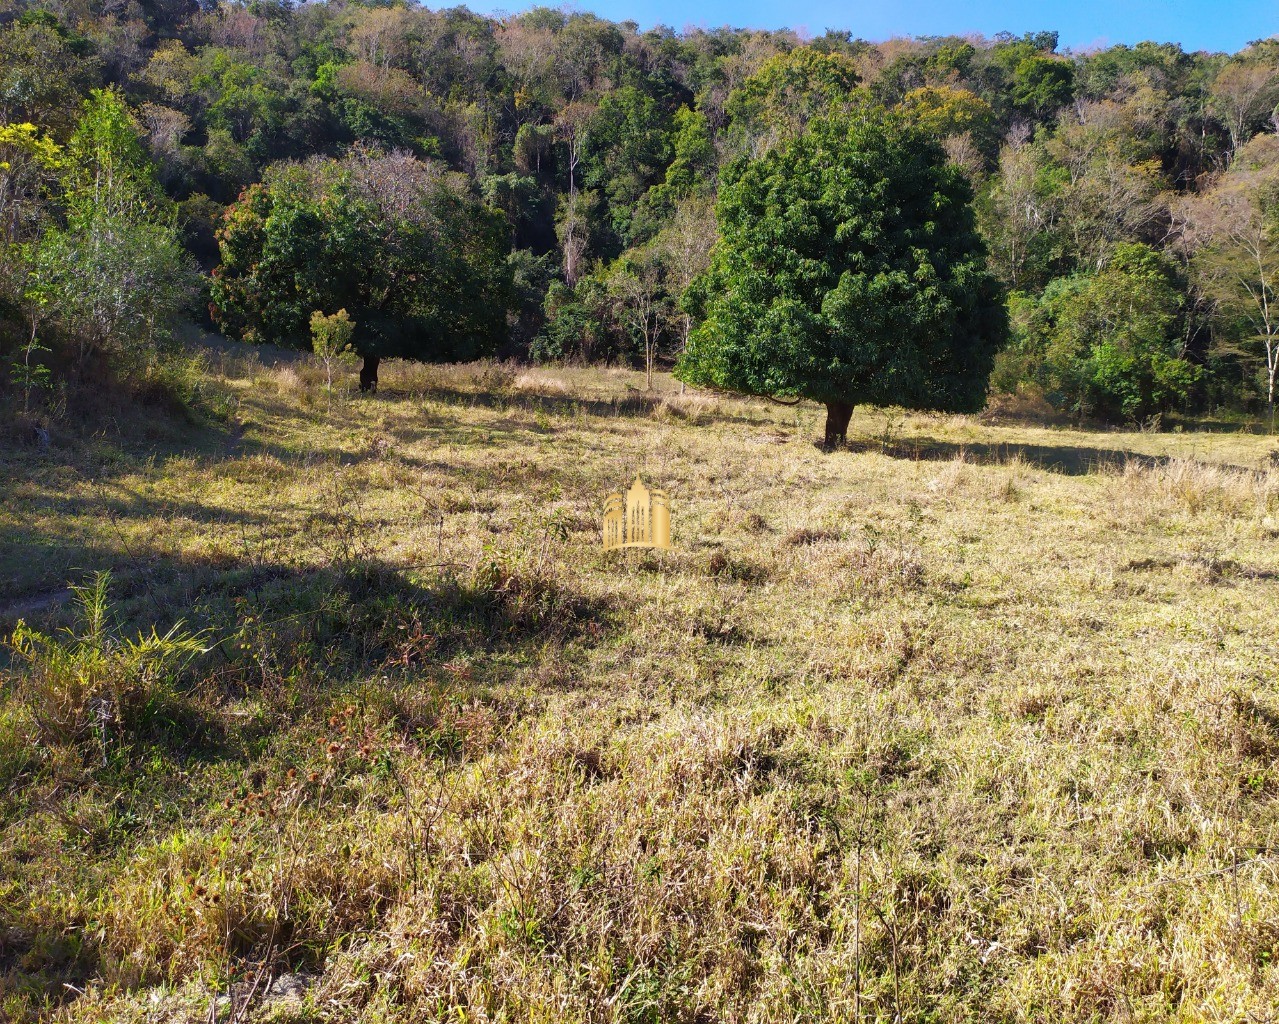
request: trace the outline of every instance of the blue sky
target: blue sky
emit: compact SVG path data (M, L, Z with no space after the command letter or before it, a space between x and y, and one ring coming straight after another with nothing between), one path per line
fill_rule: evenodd
M635 20L644 29L660 23L674 26L778 28L788 27L819 35L827 28L850 29L854 35L877 41L896 35L930 35L977 32L990 36L1004 29L1016 33L1057 29L1063 46L1077 49L1148 40L1180 42L1186 50L1237 50L1249 41L1279 33L1279 0L969 0L872 0L856 4L831 0L674 0L581 0L569 6L615 20ZM531 4L484 0L473 0L466 6L481 13L523 10ZM428 0L428 6L443 6L436 0Z

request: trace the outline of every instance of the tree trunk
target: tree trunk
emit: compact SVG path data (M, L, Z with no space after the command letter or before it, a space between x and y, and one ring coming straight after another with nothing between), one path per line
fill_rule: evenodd
M379 356L366 355L363 359L363 364L360 371L360 390L363 392L376 393L378 384L378 368L380 360Z
M686 313L683 318L683 341L681 350L681 354L686 353L687 349L689 336L691 329L691 317ZM685 382L681 380L680 385L680 393L682 396L685 392Z
M838 447L846 442L847 429L853 412L853 404L844 402L826 402L827 416L825 431L824 447L828 450Z
M1279 353L1273 343L1267 338L1268 401L1270 420L1270 434L1275 433L1275 415L1276 411L1275 398L1276 374L1279 369Z

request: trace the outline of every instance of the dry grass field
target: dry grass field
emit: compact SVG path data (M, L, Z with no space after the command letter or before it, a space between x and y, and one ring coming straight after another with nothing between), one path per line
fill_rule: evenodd
M896 1022L1269 1021L1279 1019L1279 484L1272 439L1243 433L1101 433L858 410L849 451L817 451L822 410L686 393L667 377L650 396L635 372L387 365L378 398L325 393L318 367L212 355L206 388L227 421L191 426L162 414L0 454L0 630L17 633L0 678L0 1021ZM672 496L674 551L604 553L599 544L600 502L639 471ZM107 567L114 573L99 622L62 596Z

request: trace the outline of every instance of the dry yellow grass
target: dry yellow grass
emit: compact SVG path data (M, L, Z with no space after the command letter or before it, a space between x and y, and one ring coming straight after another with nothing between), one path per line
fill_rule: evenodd
M653 396L630 371L386 365L380 397L325 401L313 366L222 358L214 385L234 396L236 423L173 444L101 434L86 448L9 454L0 575L13 600L37 597L94 568L114 566L121 611L136 625L167 627L180 616L224 642L184 674L136 733L58 747L37 743L23 677L11 673L0 699L0 1017L79 1020L644 1021L1265 1021L1279 1004L1278 682L1279 482L1269 438L1238 434L1100 433L859 410L850 451L818 452L821 411L686 392L665 377ZM604 554L597 543L600 500L638 470L672 495L675 551Z

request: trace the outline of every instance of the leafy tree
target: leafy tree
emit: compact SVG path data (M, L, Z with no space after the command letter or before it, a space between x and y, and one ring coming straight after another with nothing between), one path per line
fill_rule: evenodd
M1102 271L1055 279L1037 301L1023 296L1014 305L1015 343L1009 355L1027 360L1027 375L1038 382L1052 402L1081 415L1113 420L1138 420L1174 408L1187 400L1203 372L1184 357L1181 324L1184 302L1174 266L1167 257L1147 245L1128 243L1116 246Z
M623 86L602 100L591 118L583 151L583 182L587 188L598 190L606 197L612 229L621 240L629 242L632 215L636 204L646 191L663 175L671 156L670 116L653 98L635 87Z
M81 364L91 352L121 356L145 355L164 337L171 321L191 297L192 276L171 207L159 189L153 170L139 139L138 128L119 94L112 90L94 90L67 148L63 189L67 218L65 228L51 230L29 248L30 294L39 295L38 306L79 342Z
M140 84L145 84L154 98L170 105L179 107L191 103L197 90L196 80L201 71L201 61L184 46L180 40L170 39L160 44L152 53L145 68L139 74Z
M318 310L313 312L310 318L310 325L313 351L325 366L326 374L326 392L331 401L333 365L349 351L355 326L346 310L340 309L335 313L327 316Z
M510 224L513 243L517 248L527 247L537 241L541 241L538 220L547 204L545 194L534 177L510 173L501 175L489 175L480 182L480 190L486 205L503 213Z
M522 173L541 175L543 160L550 162L556 131L555 126L524 123L518 128L513 147L513 157L516 169Z
M528 353L543 327L545 320L543 305L549 289L555 282L555 255L549 252L538 255L529 249L515 249L510 255L508 262L511 273L512 310L509 319L510 332L509 343L516 354Z
M823 53L807 48L800 48L769 59L730 96L727 109L743 139L743 149L757 153L801 132L810 119L826 113L833 107L850 102L859 80L853 60L840 53Z
M977 49L969 42L957 39L943 42L926 60L925 66L928 79L931 85L948 85L965 78L970 75L977 57Z
M230 132L219 128L210 128L207 134L207 141L200 154L200 161L205 172L203 177L210 195L227 203L236 197L244 187L255 181L257 177L255 162L245 146L235 141Z
M65 131L77 121L79 103L85 89L100 80L100 66L87 40L68 31L51 12L29 10L13 24L0 31L0 123L32 122L57 131L58 139L65 139Z
M208 108L208 122L211 127L227 129L237 142L247 143L256 136L272 133L278 129L282 114L283 89L258 65L233 58L229 53L218 52L208 73L198 76L195 84L209 92L213 98Z
M675 114L673 144L674 154L663 181L649 189L636 208L630 224L629 240L632 245L645 243L660 233L676 214L677 209L684 200L692 196L705 197L713 193L716 153L708 123L701 113L682 107Z
M49 300L41 303L41 315L48 315L70 336L78 341L81 366L94 353L131 359L148 358L157 344L167 339L170 325L193 296L193 276L173 222L102 216L68 231L50 231L31 250L31 276Z
M930 86L910 91L903 99L899 109L929 133L939 138L970 132L978 133L983 139L988 137L994 125L994 113L988 104L970 91L950 86Z
M569 102L579 101L589 93L599 91L606 80L616 68L625 43L625 37L619 27L590 13L576 13L569 16L555 38L555 67L561 93Z
M716 164L716 153L710 127L704 115L685 106L677 110L674 116L674 131L672 141L674 156L666 170L664 185L675 197L682 197L700 189L712 179Z
M40 132L34 124L26 123L0 125L0 260L4 259L6 247L27 237L47 215L46 193L56 178L56 173L62 165L62 149L51 139Z
M896 53L869 84L869 93L875 102L887 107L891 107L901 102L908 93L927 84L929 77L928 57L919 46L908 45L903 52Z
M1160 44L1146 41L1131 47L1121 44L1086 55L1077 65L1076 86L1078 93L1086 98L1095 100L1122 94L1125 84L1143 78L1148 81L1160 81L1172 94L1185 88L1196 63L1194 57L1184 52L1178 43Z
M1039 55L1027 57L1019 62L1014 69L1011 96L1013 102L1039 117L1049 115L1069 103L1073 95L1074 74L1072 66L1063 60Z
M20 357L10 363L10 379L23 393L23 416L29 415L30 411L32 391L39 389L48 389L53 387L52 369L41 361L41 353L51 353L52 349L42 344L35 329L39 322L38 316L32 316L31 321L33 328L22 347Z
M506 337L506 314L510 305L509 226L503 217L482 205L462 178L406 155L379 156L363 153L343 161L318 161L277 167L228 211L219 239L223 263L215 270L212 291L214 316L224 328L245 338L309 348L308 321L314 309L343 308L357 321L351 347L364 358L361 387L375 389L378 361L387 356L433 361L474 358L493 351Z
M978 177L986 164L992 162L1000 146L995 114L989 104L970 91L947 85L921 87L906 94L899 106L900 111L942 143L953 162L965 167Z
M1233 244L1208 224L1224 221L1225 177L1260 132L1265 139L1279 99L1279 42L1254 42L1236 54L1185 53L1178 44L1147 43L1059 55L1055 32L898 38L874 45L837 29L810 41L791 31L652 28L543 7L506 19L400 3L150 0L141 3L36 5L24 0L0 19L0 165L0 334L17 352L36 315L42 344L142 352L161 311L137 321L107 313L127 298L109 281L171 265L166 241L176 200L185 248L206 268L217 264L220 211L256 183L281 206L270 248L293 238L279 268L254 258L209 286L230 330L261 337L279 329L305 347L311 310L348 308L357 319L356 345L444 352L456 337L501 335L515 353L536 340L537 352L612 358L637 346L607 288L611 270L635 248L658 252L663 273L659 300L674 310L681 288L674 253L704 255L706 242L689 236L687 210L713 200L720 164L767 153L803 133L810 121L878 100L935 138L972 184L994 272L1013 289L1019 318L1052 286L1093 294L1120 244L1167 247L1183 260L1175 285L1187 298L1177 318L1189 364L1204 368L1192 397L1242 403L1269 391L1265 336L1227 271ZM466 207L502 212L510 226L498 248L470 241L489 230L442 229L418 208L406 218L354 178L347 195L331 181L318 190L328 201L286 198L275 164L307 163L366 148L410 153L439 170ZM124 177L145 183L145 201L126 200L111 230L101 210L87 233L61 184L65 169L41 162L18 132L66 149L91 87L111 80L145 150ZM352 263L345 285L323 270L302 266L273 311L251 294L304 252L327 254L338 267L357 241L402 260L395 274ZM436 301L424 279L473 283ZM1007 357L1002 370L1041 371L1038 358ZM678 345L692 322L687 311L665 327ZM261 201L256 191L230 216L238 226ZM1120 408L1081 383L1082 403ZM518 294L503 329L498 293ZM497 268L487 285L477 276L480 263ZM89 341L111 319L110 341ZM130 268L128 246L144 255Z
M688 383L768 396L819 401L827 406L826 445L842 443L856 402L969 412L981 408L994 354L1004 338L1006 327L998 285L985 268L985 247L977 233L969 186L936 143L898 116L869 110L815 119L801 136L754 162L736 164L724 175L717 212L720 234L708 271L694 282L692 306L699 320L676 374Z
M531 347L530 353L536 361L588 361L608 354L605 327L608 311L608 296L602 282L594 277L587 277L573 289L557 281L550 283L544 302L545 325Z

